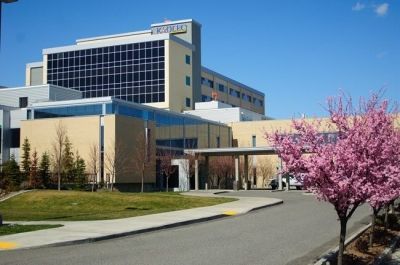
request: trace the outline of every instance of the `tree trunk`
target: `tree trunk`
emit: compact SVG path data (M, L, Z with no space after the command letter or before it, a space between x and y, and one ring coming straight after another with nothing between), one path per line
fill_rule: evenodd
M141 191L143 194L144 190L144 170L142 169L141 184Z
M339 250L337 260L337 265L342 265L343 263L343 257L345 246L346 231L347 223L347 218L345 217L339 217L340 219L340 231L339 246Z
M373 212L371 216L371 230L369 238L369 247L372 247L373 245L375 229L376 222L376 218L379 211L380 210L373 209L372 208Z
M167 175L166 180L166 192L168 192L169 184L169 178Z
M387 205L385 205L385 212L384 221L384 225L385 231L387 230L388 226L388 216L389 206Z
M57 175L58 173L58 191L62 190L61 189L61 176L60 171L59 169Z
M113 186L115 177L114 176L114 172L112 175L112 178L110 182L111 182L111 192L113 192Z

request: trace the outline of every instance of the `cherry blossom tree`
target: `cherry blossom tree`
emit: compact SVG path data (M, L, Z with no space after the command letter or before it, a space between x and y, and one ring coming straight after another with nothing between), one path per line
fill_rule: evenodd
M389 159L390 155L400 148L397 141L391 141L389 135L399 134L393 126L393 115L388 112L388 102L379 100L379 96L375 94L367 101L362 101L358 109L353 108L351 99L344 100L342 96L328 99L328 109L330 116L330 124L328 129L337 132L336 140L327 142L319 132L322 131L320 119L312 123L302 119L293 121L294 134L283 134L277 131L273 134L266 135L267 139L275 146L278 154L284 162L284 171L294 175L302 180L305 188L314 193L318 199L326 201L333 205L340 221L340 230L338 264L342 264L347 223L359 205L365 202L373 196L382 196L376 193L377 186L383 182L385 178L398 178L399 157L395 156ZM396 144L397 146L389 148L390 144ZM389 193L383 189L382 194Z

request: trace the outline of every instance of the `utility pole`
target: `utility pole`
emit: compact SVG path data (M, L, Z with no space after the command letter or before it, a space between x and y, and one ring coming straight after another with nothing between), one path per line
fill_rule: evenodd
M1 47L1 34L2 18L2 7L3 3L5 4L14 3L12 2L17 2L17 0L0 0L0 49Z

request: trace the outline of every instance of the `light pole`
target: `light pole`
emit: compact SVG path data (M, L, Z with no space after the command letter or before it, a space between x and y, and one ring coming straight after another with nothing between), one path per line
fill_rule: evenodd
M0 0L0 49L1 47L1 30L2 22L1 24L2 20L2 7L3 3L7 4L19 1L17 0Z
M0 49L1 47L1 28L2 22L1 24L2 19L2 15L1 17L2 11L2 4L5 3L10 3L18 1L16 0L0 0ZM0 214L0 227L3 223L3 221L1 213Z

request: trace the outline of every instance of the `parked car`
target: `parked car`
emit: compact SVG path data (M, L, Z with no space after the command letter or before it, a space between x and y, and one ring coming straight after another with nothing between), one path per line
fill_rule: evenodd
M298 190L302 190L303 188L303 183L299 181L296 177L290 175L289 177L290 187L294 187ZM286 183L287 179L286 177L283 177L282 180L285 184L285 188L286 187Z
M290 175L289 177L290 187L294 187L298 190L301 190L303 187L303 183L302 183L295 178L295 177ZM278 177L275 177L270 181L269 185L273 191L279 187L278 183ZM286 188L286 181L287 181L286 177L283 176L282 179L282 188Z

